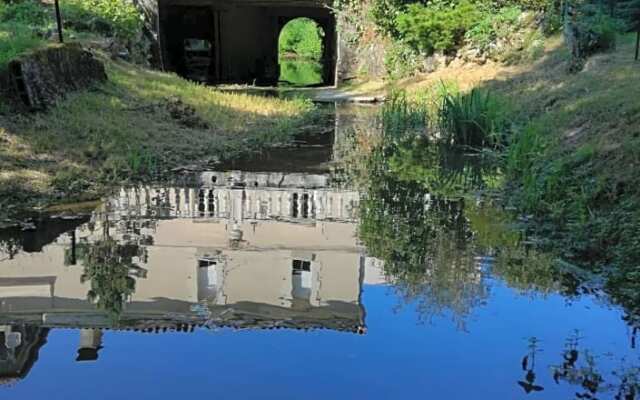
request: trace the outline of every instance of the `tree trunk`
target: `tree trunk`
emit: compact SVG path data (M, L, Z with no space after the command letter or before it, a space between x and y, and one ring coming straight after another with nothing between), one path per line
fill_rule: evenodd
M55 9L57 26L59 42L62 43L64 42L63 35L63 29L61 15L59 4L59 0L55 0Z

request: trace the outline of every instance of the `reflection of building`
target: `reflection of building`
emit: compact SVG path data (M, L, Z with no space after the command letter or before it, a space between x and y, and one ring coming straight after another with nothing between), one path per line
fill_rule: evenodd
M48 330L44 328L30 326L22 326L0 325L0 384L10 384L23 378L27 375L38 358L38 354L40 349L46 342Z
M162 218L173 217L245 221L278 220L292 222L309 222L328 221L355 222L357 208L359 200L358 193L354 191L330 189L326 187L328 179L325 175L269 173L245 173L241 172L221 173L202 173L203 186L199 189L189 188L156 188L150 187L122 189L119 195L109 200L109 205L116 215L124 215L144 217L153 215Z
M145 248L132 258L139 267L130 270L136 281L135 290L126 303L119 327L145 330L176 329L205 324L209 326L319 328L355 331L364 330L364 312L360 299L365 259L356 241L355 213L358 202L357 192L327 189L327 178L321 175L277 174L210 173L202 176L208 183L200 189L124 189L94 214L92 221L80 227L74 236L65 235L39 253L17 255L14 259L3 262L0 272L0 322L27 323L48 327L112 328L111 320L86 300L91 283L81 280L84 270L80 260L76 265L66 262L73 242L88 248L107 234L120 243L136 243ZM83 337L78 359L95 359L101 346L96 331L83 331Z
M102 331L95 329L85 329L80 329L80 344L78 350L78 355L75 361L94 361L98 359L98 353L102 346Z

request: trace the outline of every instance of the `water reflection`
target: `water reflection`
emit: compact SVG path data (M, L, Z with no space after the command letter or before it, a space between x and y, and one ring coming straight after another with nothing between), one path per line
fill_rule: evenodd
M0 325L0 384L5 385L13 383L27 376L38 359L40 348L46 343L49 330L45 328L33 326L22 326Z
M583 339L579 331L576 331L565 340L564 348L559 354L560 364L552 363L544 368L536 367L536 357L544 351L538 338L532 337L528 339L527 352L520 363L525 376L516 383L528 394L545 391L545 387L536 383L539 375L551 374L554 385L568 385L574 390L573 399L588 399L611 398L618 400L634 400L640 392L640 369L624 358L616 359L609 354L598 354L580 344ZM602 366L604 359L612 359L616 368L608 369Z
M635 346L636 330L621 319L622 313L607 300L582 289L585 280L528 241L507 212L474 191L489 188L496 179L490 167L472 166L478 155L419 155L420 142L380 144L367 127L353 132L337 131L323 147L320 168L310 160L299 172L211 171L199 175L196 186L125 186L84 219L57 219L38 224L39 230L0 232L0 381L11 382L30 376L11 393L20 398L34 398L48 392L51 398L115 397L122 387L101 382L136 381L125 388L134 396L159 398L213 394L223 397L260 398L300 398L300 392L311 398L400 398L428 392L437 398L570 398L635 399L638 392L638 355ZM336 121L359 120L360 116L337 114ZM56 376L58 371L74 378L74 386ZM434 169L427 180L417 168ZM369 148L367 157L353 150ZM385 379L370 379L385 370ZM264 163L267 171L278 162Z
M466 182L465 174L459 175L442 171L438 162L434 168L432 162L416 161L406 157L406 152L413 152L410 147L399 146L395 143L374 148L367 161L365 184L366 189L360 210L359 234L371 255L383 260L385 273L393 280L398 296L406 303L416 303L421 317L426 321L445 312L450 313L459 327L463 328L466 316L475 308L486 300L489 290L484 278L488 269L493 263L493 257L487 257L473 247L474 232L466 216L469 200L459 197L448 197L443 194L454 188L449 184ZM431 167L434 172L427 174L416 170Z

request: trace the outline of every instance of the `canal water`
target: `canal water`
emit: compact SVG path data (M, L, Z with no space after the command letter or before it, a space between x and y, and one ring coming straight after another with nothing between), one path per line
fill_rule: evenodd
M384 399L409 398L456 399L635 399L640 385L639 360L633 318L598 288L598 280L559 267L552 257L538 250L514 227L507 213L474 190L467 197L435 195L410 178L410 167L386 152L382 161L356 151L375 143L370 109L337 110L335 131L299 139L292 147L275 149L256 158L237 161L197 176L198 185L151 185L119 188L99 206L83 214L60 214L36 222L37 230L0 231L0 399L220 398L225 399ZM490 168L465 163L465 157L444 156L434 149L438 164L436 181L458 188L469 183L491 186Z

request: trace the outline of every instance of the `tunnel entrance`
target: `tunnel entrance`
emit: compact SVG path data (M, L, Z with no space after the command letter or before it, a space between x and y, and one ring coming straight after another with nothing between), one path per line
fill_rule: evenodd
M249 2L245 0L191 0L187 6L183 0L159 0L159 33L164 69L189 79L208 84L236 83L263 86L274 86L281 83L295 86L332 85L336 84L337 41L336 22L333 13L321 0L299 1L265 0ZM302 25L315 28L307 32L317 34L314 56L302 62L304 57L294 57L291 53L281 56L281 38L291 26L300 25L300 21L306 21Z
M324 53L324 42L325 32L316 22L308 18L296 18L286 23L279 34L279 62L280 70L279 85L299 87L304 86L316 86L325 84L323 73Z
M217 44L214 13L209 7L170 7L167 13L173 22L165 26L167 64L171 66L173 71L186 78L203 83L215 83L219 77L219 69L217 53L218 48Z

